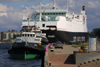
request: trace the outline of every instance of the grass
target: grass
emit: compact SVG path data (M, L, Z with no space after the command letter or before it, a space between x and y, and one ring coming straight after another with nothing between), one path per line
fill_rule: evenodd
M78 44L73 44L72 46L77 48L78 47L84 46L88 46L89 43L82 43Z
M100 45L100 43L98 44L96 45Z
M71 46L78 48L76 47L87 46L90 44L88 42L86 43L74 44ZM100 45L100 41L97 41L97 45Z

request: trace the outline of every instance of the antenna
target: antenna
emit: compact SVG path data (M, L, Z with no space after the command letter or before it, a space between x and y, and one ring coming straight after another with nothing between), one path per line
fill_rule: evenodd
M53 8L51 9L56 9L56 5L55 0L53 0Z
M27 19L28 21L28 33L29 31L29 24L31 16L30 12Z
M68 0L67 1L67 13L68 11Z

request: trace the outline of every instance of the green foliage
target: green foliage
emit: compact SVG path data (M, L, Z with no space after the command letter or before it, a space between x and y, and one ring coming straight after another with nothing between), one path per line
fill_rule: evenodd
M8 30L8 32L15 32L17 30L15 30L11 29L13 30Z
M71 46L78 48L76 47L87 46L89 45L88 41L87 43L81 43L77 45L78 44L74 44ZM97 45L100 45L100 41L97 41Z
M79 43L81 44L76 45L78 44L74 44L71 46L76 47L87 46L90 44L88 43Z
M96 28L92 30L91 35L94 35L98 37L99 39L100 37L100 28Z

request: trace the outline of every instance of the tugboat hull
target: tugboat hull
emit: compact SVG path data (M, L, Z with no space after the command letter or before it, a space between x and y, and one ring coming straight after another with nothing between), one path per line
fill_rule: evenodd
M24 43L14 43L15 45L14 44L10 50L8 50L8 54L10 54L10 58L15 59L26 59L24 60L29 59L35 59L40 58L44 56L45 50L42 46L38 45L35 47L31 47L34 46L34 44L30 44L28 42L28 45L26 47ZM31 46L29 45L33 45Z
M26 59L24 60L31 59L35 59L40 57L40 55L36 54L10 54L10 58L15 59Z

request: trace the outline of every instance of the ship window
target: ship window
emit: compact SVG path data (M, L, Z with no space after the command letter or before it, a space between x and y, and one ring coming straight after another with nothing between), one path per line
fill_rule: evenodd
M47 15L47 13L44 14Z
M55 13L52 14L55 15Z
M36 36L38 38L42 38L40 36Z
M29 35L32 37L32 34Z
M24 34L21 35L24 36Z
M29 34L28 35L29 37Z
M37 15L40 15L38 12Z
M6 38L6 33L4 33L4 38Z
M77 16L77 19L79 19L79 16Z
M49 16L49 13L48 14Z
M37 33L41 33L41 31L37 31Z
M45 24L42 24L42 27L45 27Z
M57 12L56 15L58 14Z
M41 14L44 15L44 13Z
M61 15L61 13L58 14Z

